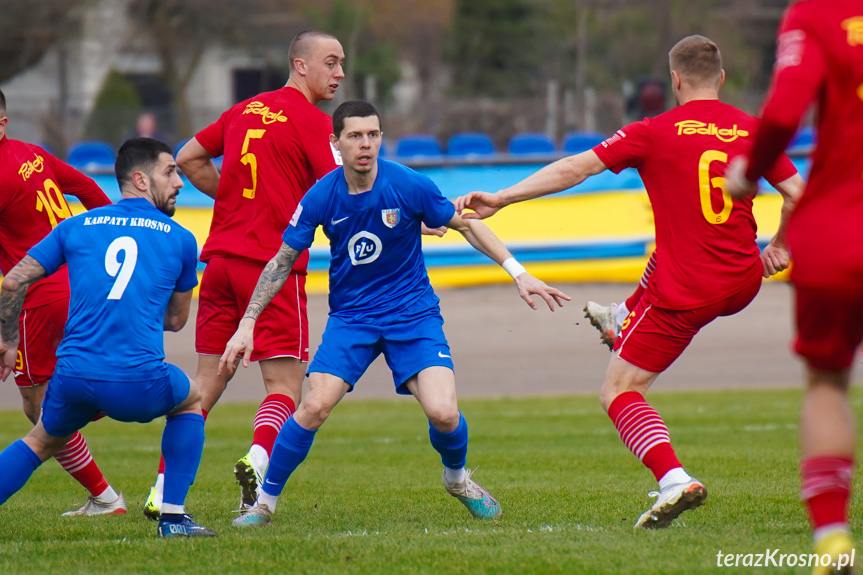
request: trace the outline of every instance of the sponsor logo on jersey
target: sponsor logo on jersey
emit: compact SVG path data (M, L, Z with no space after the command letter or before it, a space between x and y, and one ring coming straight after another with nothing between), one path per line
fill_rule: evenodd
M376 260L380 256L382 249L382 244L379 238L374 234L366 231L362 231L352 236L348 243L348 251L353 266L368 264Z
M41 173L44 168L44 159L41 155L37 155L33 161L29 161L22 164L18 171L19 175L21 175L25 183L33 173Z
M287 122L287 117L282 114L282 110L275 112L270 111L269 107L258 101L255 101L248 104L243 114L253 114L260 115L263 124L272 124L276 122Z
M750 132L738 128L736 123L730 128L719 128L712 122L708 124L699 121L691 120L686 120L674 124L678 129L677 135L711 135L716 137L723 142L731 142L741 137L748 137Z
M381 211L383 223L389 228L393 228L399 223L400 219L400 208L394 209L385 209Z
M296 227L300 216L303 210L303 204L298 204L297 208L294 213L289 223L290 226Z
M860 16L854 17L844 20L841 24L843 29L847 31L847 43L851 46L863 45L863 17Z
M787 31L781 34L777 39L776 60L775 69L780 70L787 67L793 67L800 64L804 45L805 33L801 30L797 29Z
M602 147L607 148L612 144L616 142L621 140L627 136L622 130L618 130L615 134L602 142Z

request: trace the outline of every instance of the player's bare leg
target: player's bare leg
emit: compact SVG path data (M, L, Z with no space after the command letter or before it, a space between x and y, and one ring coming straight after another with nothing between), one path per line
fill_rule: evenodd
M474 517L482 519L498 519L502 513L499 503L486 491L470 478L472 472L465 469L468 440L468 430L466 421L458 409L454 372L447 367L435 366L425 369L404 384L421 405L429 422L429 435L432 445L441 455L443 466L443 481L447 491L465 505Z
M615 354L611 358L600 394L601 403L617 429L623 442L653 473L659 484L659 491L650 493L657 496L657 501L637 521L634 528L665 528L683 511L700 506L708 496L704 486L685 471L674 453L666 425L657 412L645 401L644 396L658 374L649 372L627 363Z
M268 470L257 500L252 506L243 509L241 515L232 522L235 527L262 527L268 525L275 511L278 499L289 477L307 456L317 431L329 416L332 410L344 396L350 387L343 379L331 374L312 372L309 378L309 390L294 416L288 420L279 434L273 452Z
M81 508L64 513L64 516L116 515L126 513L126 505L122 493L118 494L108 482L94 460L82 435L77 431L67 443L56 453L55 458L61 466L89 492L88 500ZM39 420L42 402L45 396L46 384L27 387L19 387L25 415L35 425Z
M802 407L800 432L802 489L801 494L812 524L815 551L819 556L830 555L836 564L844 553L846 560L854 548L848 526L848 505L853 477L856 436L854 417L847 398L850 375L849 371L835 372L815 370L810 366L807 371L807 388ZM825 567L815 573L838 573L847 572Z
M241 488L241 507L253 505L259 493L269 462L273 447L279 432L289 417L293 414L300 399L307 364L294 357L280 357L258 361L261 371L267 395L257 410L254 422L253 440L248 453L238 460L234 468L235 477Z

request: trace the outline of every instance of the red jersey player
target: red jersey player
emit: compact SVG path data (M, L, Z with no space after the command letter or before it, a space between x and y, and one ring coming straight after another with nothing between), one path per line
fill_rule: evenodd
M0 193L0 272L6 274L26 255L27 251L45 237L59 221L72 216L64 194L76 196L89 209L111 203L93 180L52 156L40 147L5 137L7 123L5 95L0 91L0 179L3 183ZM21 337L14 377L23 401L23 411L34 425L39 419L46 386L54 372L57 346L62 338L69 304L69 285L68 274L65 267L33 285L27 292L19 325ZM63 515L93 515L126 513L126 508L122 494L117 494L104 477L91 455L82 435L77 431L55 456L57 462L91 493L85 506Z
M723 190L723 173L729 159L746 151L756 119L718 100L718 92L724 78L719 50L713 42L701 36L690 36L677 43L669 53L672 85L678 107L656 117L628 125L594 149L551 164L516 185L493 194L473 192L456 200L457 209L469 208L477 212L463 217L488 217L505 205L565 190L606 169L617 172L629 166L638 168L654 210L657 251L661 254L642 298L625 320L600 393L601 401L626 446L653 472L660 486L657 501L639 518L635 528L663 528L685 510L699 506L707 496L704 486L684 471L671 446L668 431L661 417L643 398L652 383L680 355L700 328L719 316L730 315L742 310L758 293L762 273L751 201L733 201ZM768 171L767 178L784 196L794 199L804 186L792 163L785 157Z
M853 545L849 533L847 511L854 467L855 425L847 397L853 355L863 339L863 151L863 5L859 0L804 1L790 5L780 26L772 86L763 109L763 120L746 168L746 159L733 166L728 192L743 196L754 193L756 180L788 144L810 103L817 99L817 141L808 186L789 220L788 241L793 258L791 277L796 293L796 352L806 360L808 375L801 420L802 494L813 526L816 552L833 557L837 566L843 553L846 568ZM815 573L834 572L821 564Z
M289 49L291 72L286 86L276 91L263 93L232 107L181 149L176 160L194 186L216 200L208 239L202 249L201 260L207 263L201 284L196 329L196 350L199 356L196 378L201 390L204 416L217 402L233 374L217 373L219 359L245 310L261 272L281 246L281 236L303 195L317 180L336 167L339 157L330 144L331 119L314 104L333 98L343 76L344 51L335 36L319 31L304 31L295 37ZM252 360L258 359L267 393L255 417L252 447L237 463L234 472L242 490L242 505L253 504L267 468L276 436L299 402L308 354L308 336L305 283L308 254L304 253L293 269L289 280L257 322ZM161 501L163 476L163 465L143 511L148 517L157 518ZM211 160L223 155L221 175Z

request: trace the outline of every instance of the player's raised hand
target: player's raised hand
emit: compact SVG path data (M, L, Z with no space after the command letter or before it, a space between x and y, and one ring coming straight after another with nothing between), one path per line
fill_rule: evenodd
M239 363L239 355L242 354L242 358L243 366L247 368L250 364L250 358L254 349L253 344L253 339L255 320L248 318L243 318L237 330L229 341L223 354L220 359L217 374L221 375L226 368L230 373L234 373Z
M495 214L503 206L497 194L485 192L475 191L459 197L454 201L457 213L465 219L485 219ZM473 210L473 212L463 213L465 209Z
M772 239L762 252L761 256L763 267L763 277L767 278L788 268L790 264L790 252L783 246L775 245Z
M538 295L545 300L552 313L555 309L554 304L556 303L558 307L563 307L565 301L570 301L571 298L559 290L548 285L526 272L518 275L515 279L516 284L521 298L534 310L538 309L536 302L532 299L531 295Z

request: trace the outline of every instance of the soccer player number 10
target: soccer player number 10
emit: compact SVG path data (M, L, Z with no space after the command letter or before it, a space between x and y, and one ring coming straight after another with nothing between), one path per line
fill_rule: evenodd
M36 208L38 212L46 211L51 224L52 228L56 226L58 222L66 218L71 217L71 211L63 195L60 191L58 186L50 179L46 179L44 183L44 191L40 190L36 190L37 198Z

